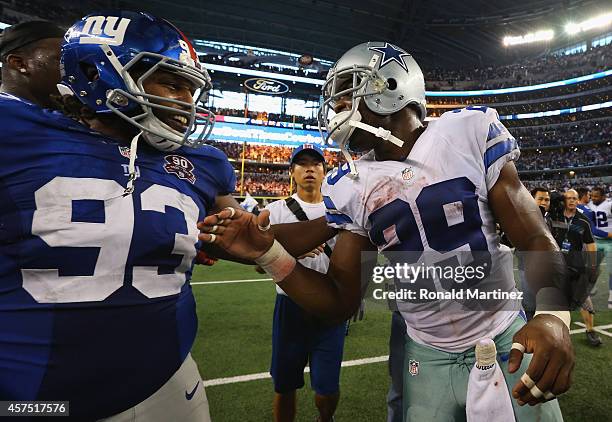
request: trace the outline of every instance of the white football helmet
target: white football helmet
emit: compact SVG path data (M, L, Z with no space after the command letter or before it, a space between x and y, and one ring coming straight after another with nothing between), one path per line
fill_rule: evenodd
M357 174L350 152L351 151L349 139L356 128L370 132L399 146L404 142L382 127L376 128L361 122L361 115L358 110L359 103L362 98L369 110L380 115L390 115L411 104L417 105L421 122L426 116L425 84L422 71L412 56L402 49L387 42L368 42L357 45L346 52L335 64L329 72L322 90L323 101L318 114L319 129L325 142L336 141L349 164L352 174ZM340 112L334 115L333 110L337 100L351 95L351 109ZM324 129L328 134L323 134Z

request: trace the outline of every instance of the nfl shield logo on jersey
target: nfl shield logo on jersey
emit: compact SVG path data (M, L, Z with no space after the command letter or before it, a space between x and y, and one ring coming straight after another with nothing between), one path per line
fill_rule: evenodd
M419 362L415 360L409 360L409 373L411 376L415 376L418 375L419 371Z
M407 181L411 180L414 176L414 173L411 167L406 167L402 172L402 176L403 180Z
M193 172L194 166L187 158L177 155L168 155L164 157L166 162L163 166L166 172L174 174L181 179L187 180L194 185L196 178Z
M122 156L129 159L130 157L130 148L128 147L122 146L118 146L119 151Z

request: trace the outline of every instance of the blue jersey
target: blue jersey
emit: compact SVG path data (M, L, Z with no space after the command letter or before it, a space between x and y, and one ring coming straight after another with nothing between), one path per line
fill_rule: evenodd
M133 194L125 196L129 150L57 112L46 111L11 96L0 95L0 265L0 400L70 400L70 415L87 420L110 416L134 406L159 389L179 367L192 347L197 327L195 304L189 281L198 242L196 225L213 205L217 195L233 192L235 182L234 172L225 155L213 147L160 152L141 142L136 163L138 175Z

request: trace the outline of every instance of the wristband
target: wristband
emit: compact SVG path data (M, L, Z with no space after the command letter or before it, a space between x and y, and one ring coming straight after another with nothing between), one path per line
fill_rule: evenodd
M560 319L565 325L568 329L569 331L570 327L571 319L571 315L569 311L536 311L534 315L534 317L541 314L550 315L552 315Z
M297 262L295 258L289 254L277 240L275 240L269 250L260 257L255 259L255 263L261 267L272 278L275 283L278 283L287 277L293 270Z
M560 289L553 287L544 287L539 290L536 295L536 310L534 317L540 314L546 314L555 316L563 321L567 328L570 329L571 319L570 313L566 306L567 300L564 293Z

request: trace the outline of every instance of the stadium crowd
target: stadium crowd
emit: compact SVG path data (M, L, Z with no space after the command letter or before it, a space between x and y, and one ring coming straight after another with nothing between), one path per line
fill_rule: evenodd
M503 88L513 86L523 86L576 77L605 70L607 70L612 62L612 43L605 46L592 48L582 53L577 53L570 55L548 55L536 58L528 58L503 66L492 66L453 70L436 68L430 69L425 69L427 88L434 90L459 89L488 89Z
M532 135L526 134L534 128L523 128L515 134L522 145L536 146L540 139L548 145L573 145L560 149L524 149L517 163L518 171L545 171L556 169L610 165L610 157L612 157L612 145L603 145L575 146L574 144L599 141L609 139L612 129L612 122L607 121L594 124L568 125L555 128L545 128ZM246 166L243 189L240 184L240 166L243 144L239 143L211 141L211 144L225 152L234 162L239 182L235 192L243 194L247 192L254 196L285 196L289 194L289 182L287 166L292 149L291 147L247 144L245 151ZM340 152L324 149L328 169L337 166L342 160ZM590 174L581 171L582 177Z
M250 160L262 163L288 164L293 149L292 147L251 144L246 144L245 153L245 160ZM238 161L242 159L243 143L221 142L212 141L210 144L220 149L230 158ZM338 165L339 156L339 152L326 149L324 151L327 165L332 167Z
M519 142L519 146L523 149L533 147L569 145L600 142L604 143L612 141L612 120L595 121L589 121L581 122L577 124L552 127L541 127L536 130L532 127L518 127L512 129L512 133Z
M290 182L289 182L287 169L286 169L275 174L256 174L258 173L245 174L244 181L244 190L242 187L242 180L238 177L235 193L238 194L244 194L248 193L253 196L263 196L280 197L289 195Z
M604 46L592 48L584 52L575 53L570 55L548 55L536 58L525 58L504 66L492 66L458 69L424 68L427 89L434 90L448 90L489 89L504 88L512 86L524 86L571 78L607 70L612 59L612 44ZM326 69L318 72L303 68L291 69L259 63L255 60L239 61L228 61L228 57L220 55L207 55L200 57L204 63L210 63L223 64L298 76L305 76L323 79L327 73Z
M584 177L572 179L568 179L566 175L558 174L558 178L538 179L522 180L523 185L529 190L530 190L536 187L544 187L552 191L556 190L557 191L563 192L571 188L575 188L580 186L590 189L597 186L602 187L609 197L612 193L612 180L608 177Z
M517 163L517 168L519 171L536 170L542 170L590 166L609 165L612 154L612 146L606 145L605 146L589 148L587 147L572 147L562 151L556 150L542 150L538 152L531 151L527 153L523 153Z
M610 90L606 93L601 93L589 95L560 98L549 99L545 98L540 101L519 104L518 102L511 104L503 105L501 104L494 106L500 114L508 115L524 113L543 112L553 110L565 109L579 107L590 104L598 104L608 102L612 98Z

